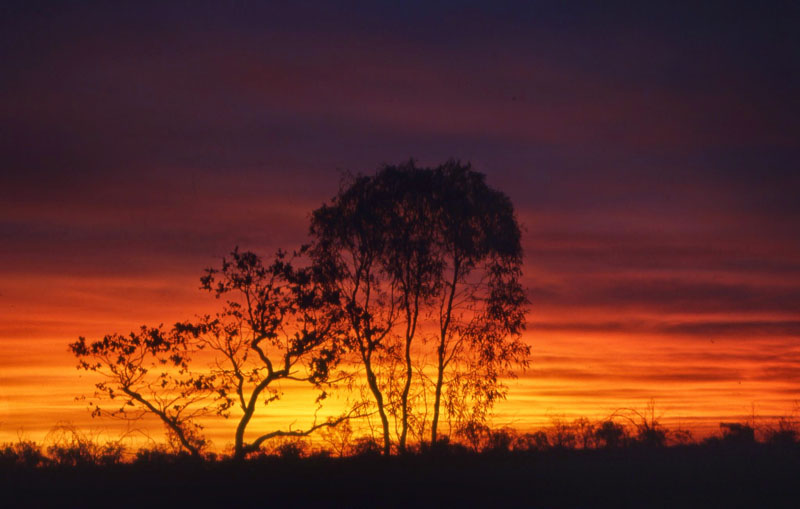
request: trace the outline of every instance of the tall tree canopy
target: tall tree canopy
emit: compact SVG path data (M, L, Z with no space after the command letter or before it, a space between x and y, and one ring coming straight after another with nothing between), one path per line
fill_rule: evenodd
M389 455L395 433L399 450L404 451L412 423L419 439L424 440L430 425L430 441L437 441L441 410L444 405L454 432L472 422L485 420L495 401L506 393L501 377L513 374L513 366L527 365L530 349L520 340L527 301L520 283L522 255L519 226L509 197L485 184L485 176L454 160L434 168L421 168L412 161L396 166L386 166L374 175L351 177L332 201L313 212L311 230L314 267L341 297L340 305L348 324L346 343L364 369L365 380L381 421L384 453Z

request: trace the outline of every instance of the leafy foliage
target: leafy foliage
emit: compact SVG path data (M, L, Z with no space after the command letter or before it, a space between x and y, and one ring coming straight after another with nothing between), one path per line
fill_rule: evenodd
M486 186L483 175L453 160L433 169L421 168L411 161L397 166L386 166L374 175L351 177L332 201L313 212L311 230L313 241L310 251L317 271L341 298L340 306L348 326L346 344L364 368L366 383L382 425L384 454L389 454L393 438L389 418L394 418L399 450L404 450L411 425L420 439L429 428L432 442L436 442L440 408L444 405L455 429L485 422L495 402L507 394L502 379L513 374L514 367L527 365L530 349L518 338L524 327L526 298L519 280L521 273L520 232L509 197ZM432 355L433 365L425 365Z
M155 415L166 425L170 437L192 455L199 455L206 445L198 418L214 415L229 417L235 408L240 416L233 439L237 458L258 449L262 442L278 436L294 437L307 435L321 428L334 426L351 415L313 424L306 430L279 430L264 434L248 442L245 433L259 403L268 404L280 398L281 394L275 387L277 380L305 381L319 390L318 404L325 398L330 376L340 357L339 333L340 313L337 306L337 295L318 283L311 268L296 268L284 252L279 252L271 264L266 264L254 253L236 249L222 261L221 269L208 269L201 279L202 288L224 301L223 309L213 316L206 315L193 322L176 323L171 329L144 327L127 335L111 334L94 343L81 338L69 347L79 360L78 368L98 373L104 379L96 384L96 396L107 401L120 400L120 406L109 411L93 402L94 413L139 420L146 412ZM212 356L212 365L208 370L192 363L192 357L202 350Z
M276 437L296 439L358 417L371 416L368 403L380 419L384 455L394 448L406 452L408 438L436 443L442 408L452 433L484 428L495 403L507 395L504 379L529 362L530 348L519 339L525 324L526 296L520 283L522 254L519 227L509 197L485 184L485 176L453 160L434 168L421 168L412 161L396 166L387 166L374 175L351 177L333 200L312 213L311 244L290 255L280 250L269 263L253 252L236 249L201 277L201 288L223 302L220 311L168 327L144 327L129 334L110 334L93 343L81 338L69 346L83 369L100 375L93 414L135 419L151 413L162 421L172 442L195 457L201 455L209 443L203 438L201 419L209 416L238 417L234 438L235 457L242 458ZM280 381L306 382L318 392L311 425L304 429L277 430L250 437L248 430L258 407L281 399ZM357 394L351 408L342 415L319 422L316 417L329 392L343 386ZM197 359L212 359L205 367Z

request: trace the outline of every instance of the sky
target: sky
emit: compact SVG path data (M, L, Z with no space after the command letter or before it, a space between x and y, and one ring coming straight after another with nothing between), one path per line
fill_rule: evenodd
M528 429L559 418L601 417L621 408L643 408L651 400L666 421L702 430L757 414L764 420L798 411L800 388L800 36L800 6L796 2L742 3L387 1L359 2L11 2L0 6L0 441L43 437L57 423L102 427L74 397L92 392L91 381L80 375L66 345L76 339L187 319L216 305L198 289L201 273L237 245L266 254L305 242L310 212L336 194L343 172L366 172L413 157L424 166L454 158L470 162L511 199L524 229L524 280L531 303L525 340L533 347L533 366L511 385L510 399L499 406L495 422Z

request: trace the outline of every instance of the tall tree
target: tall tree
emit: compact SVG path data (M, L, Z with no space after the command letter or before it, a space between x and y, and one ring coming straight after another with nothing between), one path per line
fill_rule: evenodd
M388 341L399 315L396 291L397 281L386 272L381 262L387 248L386 230L389 226L385 212L388 196L376 181L368 177L355 177L347 188L343 187L330 205L324 205L312 213L311 232L314 242L311 252L317 272L340 297L341 309L349 325L345 342L348 348L355 353L364 369L368 388L373 397L381 423L384 455L391 453L391 435L386 398L379 379L377 357L389 350Z
M436 245L434 254L440 262L439 285L438 334L431 442L437 442L444 387L448 389L448 410L459 426L471 421L483 421L496 400L506 394L502 376L512 375L514 365L527 366L531 348L520 340L520 334L524 328L527 299L519 281L522 261L521 234L511 201L505 194L487 186L484 175L471 169L470 165L450 160L434 170L433 198L437 205L436 227L430 231Z
M483 424L497 399L505 396L504 377L528 362L529 347L520 340L527 301L520 283L522 254L519 229L509 197L485 184L485 176L453 160L434 168L421 168L411 161L397 166L386 166L374 175L350 177L331 202L312 212L311 245L290 258L282 251L267 265L256 254L234 250L219 269L207 270L201 286L225 302L221 311L192 322L179 323L169 330L145 328L128 336L112 335L90 345L82 338L71 346L82 367L107 376L97 389L111 398L125 395L123 407L134 406L159 417L179 443L194 455L203 447L196 418L211 413L240 416L234 434L235 457L242 458L269 438L306 435L360 414L358 406L336 419L314 422L307 429L274 431L249 436L248 431L259 403L269 404L282 396L276 385L283 380L306 382L318 390L317 404L326 397L333 371L344 355L363 369L349 378L362 381L380 420L384 454L391 454L394 442L401 453L406 450L410 432L423 441L430 411L430 442L437 442L443 407L456 431ZM201 349L214 360L210 369L190 370L190 357ZM298 259L311 263L298 267Z
M385 455L391 452L390 414L399 416L398 448L405 451L412 409L409 396L414 383L414 354L420 365L426 343L414 342L422 330L436 346L433 382L434 399L430 438L436 442L443 391L447 388L447 406L452 417L476 419L486 415L495 400L503 395L502 375L509 375L514 364L526 364L530 349L518 339L524 324L525 296L519 281L521 262L520 231L509 198L487 186L483 175L452 160L434 169L419 168L412 161L398 166L386 166L373 176L355 176L345 183L334 200L315 211L312 217L313 257L320 273L339 293L349 327L349 346L357 353L382 424ZM403 365L402 382L398 383L386 365ZM425 392L425 369L418 369L416 385Z
M441 288L440 277L442 266L440 258L436 256L433 232L436 228L437 205L430 194L434 175L429 170L417 168L412 160L404 165L384 168L378 179L385 188L384 212L388 226L384 232L387 236L386 249L381 259L383 266L396 285L402 325L400 333L400 359L404 372L399 390L393 392L399 406L400 426L398 445L400 452L405 452L406 448L411 414L410 395L413 382L414 364L412 357L412 347L428 306L433 303L437 291Z

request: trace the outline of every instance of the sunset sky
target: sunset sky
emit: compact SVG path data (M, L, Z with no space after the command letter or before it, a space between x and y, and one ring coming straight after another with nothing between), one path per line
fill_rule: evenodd
M471 162L492 186L510 195L524 229L524 280L532 304L525 338L533 348L533 366L514 383L494 422L529 430L559 416L601 418L622 407L643 408L651 398L667 421L703 430L756 413L765 419L797 411L800 387L800 5L795 2L705 3L597 2L450 2L429 0L354 2L141 2L4 2L0 10L0 442L26 437L39 440L59 421L99 430L110 423L90 419L85 404L74 397L92 392L92 382L78 372L66 345L81 335L93 339L145 325L169 324L212 309L216 302L198 290L200 274L236 245L266 254L305 242L310 212L336 193L343 170L366 172L413 157L430 166L452 157ZM289 407L279 418L295 419Z

